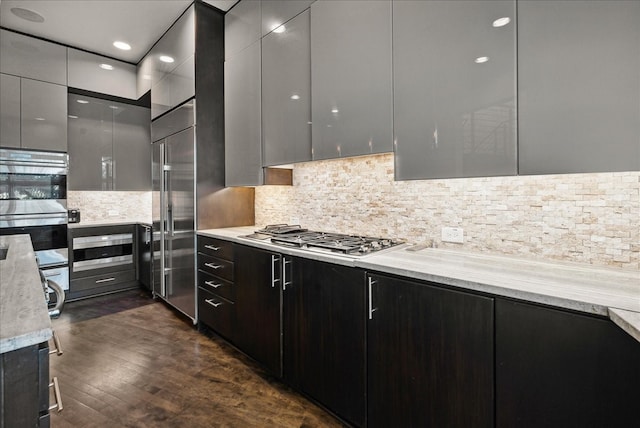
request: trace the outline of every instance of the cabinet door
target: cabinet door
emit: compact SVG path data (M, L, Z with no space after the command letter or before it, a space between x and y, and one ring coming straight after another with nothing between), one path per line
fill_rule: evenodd
M640 401L640 393L637 387L640 382L640 343L609 320L529 304L498 299L496 305L496 427L584 427L588 426L625 427L637 424L637 405Z
M365 291L364 272L357 269L303 259L285 257L287 263L284 267L287 284L283 293L284 376L288 383L315 399L345 420L356 426L364 426L365 416L365 384L366 380L365 357Z
M67 90L65 86L28 79L22 78L21 83L21 132L22 148L67 152Z
M262 39L262 136L263 140L264 166L287 164L311 160L311 80L309 10L286 23L284 32L272 32Z
M113 166L114 190L151 191L151 164L150 109L144 107L130 105L122 103L111 103L113 115Z
M136 227L136 250L137 264L136 268L138 281L146 289L151 290L152 288L153 261L152 246L152 231L151 226L137 224Z
M261 8L262 36L264 36L291 19L306 9L312 4L314 0L272 0L261 2Z
M370 275L370 318L368 328L368 427L406 426L423 427L493 427L494 402L493 299L418 283L376 275ZM525 383L519 388L527 388Z
M170 107L172 108L177 106L194 97L195 95L195 55L191 55L181 64L174 69L169 76Z
M123 62L70 48L68 50L68 86L131 99L137 99L136 76L136 66Z
M519 1L518 8L519 174L549 174L640 170L640 24L640 1L578 1L572 0L548 2Z
M261 74L260 69L261 57L260 42L257 42L225 62L224 78L225 94L224 100L225 106L225 170L226 186L249 186L262 184L261 125Z
M113 136L113 114L108 101L73 94L69 94L69 119L68 124L69 138L68 143L69 165L68 186L69 190L113 190Z
M260 39L261 35L261 1L249 0L245 0L239 2L225 14L224 20L225 46L225 61L231 58Z
M2 94L0 98L0 147L20 147L21 140L20 135L20 113L21 107L20 103L21 99L20 90L20 78L15 76L4 74L0 74L0 93Z
M515 0L506 1L479 0L475 1L393 1L393 31L395 176L397 180L484 176L515 175L517 171L516 118ZM510 20L506 25L495 27L492 23L499 18L506 18Z
M173 25L156 44L145 58L151 58L153 71L151 76L153 86L161 80L169 74L178 66L195 53L195 13L192 5Z
M16 33L1 29L0 34L0 72L61 85L67 85L67 47Z
M391 1L344 1L318 0L311 5L312 118L312 133L313 159L327 159L392 151L392 96L391 53Z
M281 376L281 288L280 255L246 246L234 246L235 265L234 280L236 288L236 328L235 333L237 347L263 365L274 374Z

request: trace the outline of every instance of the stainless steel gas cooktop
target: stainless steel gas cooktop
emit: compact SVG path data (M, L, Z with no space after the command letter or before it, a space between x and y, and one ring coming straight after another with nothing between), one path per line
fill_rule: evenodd
M393 239L335 233L315 231L310 231L298 225L278 224L267 226L246 237L251 239L268 240L273 244L315 251L327 252L353 256L361 256L392 247L404 243Z

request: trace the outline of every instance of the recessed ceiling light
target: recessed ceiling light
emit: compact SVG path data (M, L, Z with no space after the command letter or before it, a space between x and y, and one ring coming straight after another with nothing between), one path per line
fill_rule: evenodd
M283 25L279 25L277 24L273 26L272 31L275 33L282 33L286 31L286 27Z
M164 55L163 55L159 57L159 60L166 63L172 63L174 62L174 58L170 56Z
M293 100L299 100L300 98L300 96L296 94L292 95L290 98Z
M492 25L494 26L492 27L501 27L506 25L510 23L511 19L508 17L503 17L495 20Z
M31 10L19 7L15 7L10 9L13 14L19 18L32 22L41 23L45 20L43 16L36 12Z
M486 56L481 56L483 57L479 57L474 60L475 63L479 64L488 62L489 58Z
M84 104L88 104L89 102L90 101L79 99L75 101L77 101L77 103Z
M112 65L104 63L103 63L99 65L99 67L105 70L112 70L115 68Z
M119 49L124 50L131 50L131 46L128 43L120 41L117 41L113 42L113 46L114 46Z

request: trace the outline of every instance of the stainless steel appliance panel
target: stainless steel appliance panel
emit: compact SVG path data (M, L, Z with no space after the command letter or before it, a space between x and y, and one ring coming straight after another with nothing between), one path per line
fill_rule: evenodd
M195 320L195 161L195 128L189 125L193 123L193 119L185 121L185 111L189 111L190 106L186 105L160 119L163 123L158 125L156 120L152 125L157 130L160 125L165 131L170 128L175 132L154 143L152 153L152 180L153 188L152 197L153 237L153 292L179 310Z
M194 190L195 176L194 161L195 129L192 127L167 138L165 149L166 157L165 161L166 205L166 224L164 261L165 267L165 289L167 301L194 319L195 316L195 194Z

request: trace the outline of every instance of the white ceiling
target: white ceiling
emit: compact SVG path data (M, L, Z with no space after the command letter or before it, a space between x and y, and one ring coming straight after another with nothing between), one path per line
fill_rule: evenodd
M189 6L194 0L0 0L0 26L111 57L133 63L139 62L152 46ZM44 22L33 22L19 18L12 13L11 9L17 7L39 13L44 18ZM204 0L205 2L225 12L239 0ZM125 51L115 48L112 43L117 40L124 41L131 45L131 50Z

